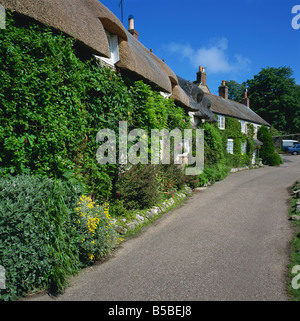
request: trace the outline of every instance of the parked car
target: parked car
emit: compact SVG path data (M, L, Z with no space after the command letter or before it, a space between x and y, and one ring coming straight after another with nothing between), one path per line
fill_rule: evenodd
M288 152L288 148L292 147L297 144L300 144L297 140L282 140L282 149L284 152Z
M288 149L288 153L292 153L290 154L295 155L300 154L300 144L297 144L292 147L289 147Z

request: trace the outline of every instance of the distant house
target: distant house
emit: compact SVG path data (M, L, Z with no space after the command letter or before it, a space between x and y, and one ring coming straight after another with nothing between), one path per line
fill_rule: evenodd
M219 96L213 95L210 91L207 85L207 75L204 69L200 65L198 73L197 71L197 80L192 82L204 91L204 96L211 101L211 109L214 114L218 117L218 124L220 129L225 129L225 116L236 118L240 121L243 134L246 133L247 129L246 123L250 123L254 125L255 131L255 138L256 138L258 128L263 124L270 128L270 124L263 119L253 111L251 110L250 105L250 100L247 96L247 91L245 91L243 99L241 103L228 99L228 88L224 80L219 88Z
M241 131L245 134L247 134L247 124L249 123L253 125L255 130L254 135L254 140L257 145L263 144L257 140L257 131L263 124L270 128L270 124L253 111L250 107L250 100L247 95L247 91L245 91L244 96L242 102L238 102L228 99L228 88L224 80L219 88L219 96L212 94L207 85L207 74L201 65L197 74L197 79L192 83L201 89L204 93L203 101L209 100L211 104L210 108L213 113L217 118L218 123L218 127L223 130L226 126L225 118L230 117L238 119L241 124ZM227 144L227 150L229 153L233 153L233 140L229 138ZM255 155L253 155L253 163L255 160ZM241 150L245 150L245 146L243 146Z

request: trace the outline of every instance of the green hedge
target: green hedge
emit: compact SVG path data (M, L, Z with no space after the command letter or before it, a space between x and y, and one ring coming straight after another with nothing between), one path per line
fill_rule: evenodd
M56 180L25 175L21 175L13 177L9 176L5 178L0 177L0 264L6 268L6 290L1 290L1 298L13 300L35 289L47 288L58 291L64 287L68 275L78 272L78 257L74 227L71 213L81 192L80 187L74 187Z
M82 196L82 190L80 186L69 184L60 180L28 175L0 177L0 264L6 269L6 290L0 290L0 300L14 300L30 292L45 288L55 294L61 292L66 285L70 275L78 272L80 268L92 263L98 258L105 255L120 242L118 234L114 231L109 213L108 204L104 205L94 203L88 196Z

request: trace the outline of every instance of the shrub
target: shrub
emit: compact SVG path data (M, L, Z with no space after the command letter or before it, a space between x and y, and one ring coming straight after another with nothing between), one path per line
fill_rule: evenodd
M275 152L275 148L273 140L269 130L265 125L263 125L259 128L258 132L257 137L261 142L262 140L263 144L260 149L259 154L263 161L263 164L273 166L277 166L283 163L282 159L281 159L280 155Z
M185 176L184 171L181 165L175 165L177 164L163 164L157 165L157 174L156 178L159 183L159 190L162 195L170 195L171 190L173 192L177 191L181 189L185 186Z
M120 216L126 216L126 215L128 212L124 205L124 199L120 200L121 199L114 199L112 203L111 202L110 210L111 216L115 217Z
M81 191L79 187L75 187L57 180L39 177L34 177L26 175L21 175L14 177L0 177L0 264L6 268L6 290L1 290L1 298L5 300L13 300L33 290L44 288L57 292L61 291L66 283L68 276L78 271L78 251L76 245L76 234L72 220L71 212Z
M105 203L103 207L97 204L90 199L90 197L82 195L77 205L76 212L77 217L76 224L77 233L79 233L78 244L80 260L84 265L93 263L97 259L104 256L119 243L121 239L118 236L113 227L112 219L109 214L109 204Z
M230 170L230 167L223 163L218 163L213 166L209 166L205 167L203 172L209 180L212 183L222 180L227 176Z
M268 160L268 164L271 166L280 166L278 165L283 164L283 161L280 155L275 152L270 156L269 156Z
M126 170L120 174L115 186L115 195L119 200L124 201L124 207L129 210L132 209L140 209L149 208L154 205L158 201L159 197L158 189L158 185L156 181L156 171L155 166L151 165L146 165L138 164Z
M186 175L185 180L186 178L186 183L190 188L194 189L199 186L199 176L195 175Z

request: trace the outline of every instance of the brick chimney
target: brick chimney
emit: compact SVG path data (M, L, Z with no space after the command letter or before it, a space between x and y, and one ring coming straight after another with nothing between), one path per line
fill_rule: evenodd
M248 98L247 91L248 93L247 88L244 93L244 98L242 100L242 104L246 105L249 109L250 107L250 99Z
M219 96L225 99L228 99L228 86L226 86L226 83L224 79L222 82L222 84L219 88Z
M208 85L207 84L207 75L205 71L205 70L206 69L201 66L199 66L199 71L197 73L197 78L196 82L193 82L198 85L198 84L202 84L204 86Z
M138 41L139 35L139 34L134 28L134 17L133 15L129 15L128 19L128 23L129 27L128 28L128 32L131 33Z

